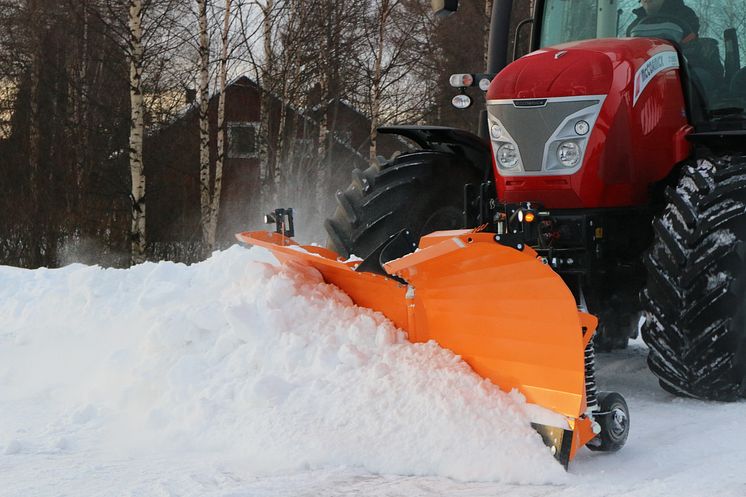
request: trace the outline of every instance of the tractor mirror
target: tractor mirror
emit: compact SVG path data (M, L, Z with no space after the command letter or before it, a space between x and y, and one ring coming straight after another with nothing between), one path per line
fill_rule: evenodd
M450 15L456 12L458 7L458 0L431 0L432 8L433 11L437 17L445 17Z

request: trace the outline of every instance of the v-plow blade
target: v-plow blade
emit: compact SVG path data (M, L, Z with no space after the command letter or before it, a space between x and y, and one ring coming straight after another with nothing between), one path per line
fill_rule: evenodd
M566 466L580 447L586 445L593 450L617 450L625 442L607 439L614 434L626 438L628 427L628 409L620 395L609 392L596 395L591 338L597 326L596 318L577 309L575 298L559 276L530 247L502 245L495 234L465 230L435 232L422 238L418 250L388 261L343 261L333 251L313 246L302 246L279 233L247 232L235 235L240 241L269 249L281 263L312 266L320 272L327 283L334 284L347 293L356 304L381 312L407 333L412 342L435 341L459 355L479 374L506 391L517 389L532 403L560 414L566 422L563 427L533 424L558 460ZM385 260L386 248L375 255Z

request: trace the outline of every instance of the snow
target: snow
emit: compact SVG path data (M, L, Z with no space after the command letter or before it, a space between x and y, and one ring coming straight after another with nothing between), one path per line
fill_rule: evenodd
M678 399L660 390L644 365L645 348L639 341L623 353L599 356L598 384L624 394L630 406L632 429L627 446L617 454L600 454L582 450L567 473L553 460L528 422L541 412L516 393L507 394L474 375L458 357L432 343L412 344L381 315L355 307L341 291L323 283L315 270L292 273L276 266L266 251L234 247L198 264L147 263L124 271L75 265L55 270L0 269L0 496L168 496L407 495L514 495L745 496L746 403L718 404Z
M708 273L706 277L707 277L707 281L706 290L710 291L716 288L732 278L728 273L722 272L715 273L717 274Z

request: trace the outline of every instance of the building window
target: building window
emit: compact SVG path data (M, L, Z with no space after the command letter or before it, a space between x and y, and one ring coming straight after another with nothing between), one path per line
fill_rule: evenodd
M335 133L338 141L342 144L348 147L352 146L352 130L340 130Z
M227 157L230 159L245 159L258 157L258 149L257 145L258 133L258 123L250 122L235 122L227 124Z

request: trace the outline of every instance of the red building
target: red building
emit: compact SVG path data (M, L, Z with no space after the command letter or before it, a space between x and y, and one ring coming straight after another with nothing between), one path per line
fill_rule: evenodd
M346 104L339 101L330 111L332 141L329 180L320 196L316 181L320 162L317 158L319 126L313 116L304 115L287 106L288 136L283 140L286 160L282 170L284 175L277 201L282 204L276 207L299 207L299 219L306 222L331 213L335 192L348 186L353 168L366 168L368 163L370 120ZM145 165L148 184L146 201L148 241L155 244L198 243L201 239L199 177L199 125L197 107L191 107L182 117L150 134L145 141ZM224 243L233 242L233 232L260 227L263 211L272 208L271 199L261 199L259 144L261 91L257 84L245 76L231 83L226 90L226 158L224 164L218 239ZM210 101L210 139L211 163L214 171L217 143L217 116L218 96L213 96ZM281 111L281 102L273 96L270 117L270 131L273 137L277 136ZM389 139L389 146L381 145L391 153L393 141Z

